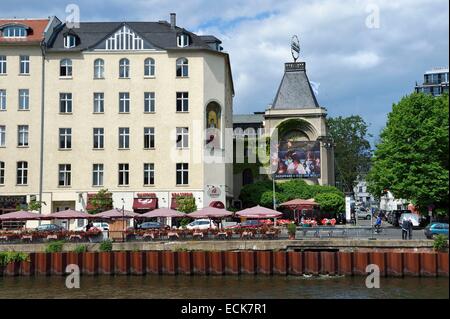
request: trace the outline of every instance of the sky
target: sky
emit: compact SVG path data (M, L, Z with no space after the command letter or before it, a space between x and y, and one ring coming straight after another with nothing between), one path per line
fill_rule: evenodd
M318 89L317 97L320 105L326 108L330 117L340 116L361 115L370 126L371 142L376 142L393 104L414 90L415 81L422 83L424 72L435 67L449 67L449 4L447 0L227 0L134 0L130 1L116 0L15 0L13 5L6 5L7 0L0 0L0 18L40 18L55 15L64 21L67 17L66 8L67 4L76 4L80 9L80 21L150 21L169 20L170 12L177 12L177 25L198 34L211 34L223 40L224 51L230 54L231 64L235 88L234 114L242 114L265 110L273 101L284 71L284 63L292 61L290 42L294 33L300 40L300 61L305 61L308 76Z

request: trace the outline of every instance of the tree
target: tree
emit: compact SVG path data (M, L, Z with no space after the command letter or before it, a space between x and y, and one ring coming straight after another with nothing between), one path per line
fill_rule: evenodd
M323 192L325 193L320 193L315 196L315 201L320 205L320 209L324 211L335 212L341 212L345 211L345 200L343 196L337 193Z
M195 198L192 196L177 196L176 198L177 206L177 210L184 213L188 214L193 212L197 210L197 207L195 202Z
M368 125L362 117L353 115L349 117L344 117L328 118L327 123L329 134L332 138L335 144L334 152L335 158L335 168L336 180L340 185L341 190L345 192L353 192L353 189L359 176L364 176L369 170L372 153L370 144L367 138L372 136L367 133Z
M112 195L108 190L109 189L101 189L100 191L91 198L90 202L92 206L92 209L88 209L88 213L92 214L96 214L105 211L109 210L113 208L113 204Z
M392 111L388 116L388 122L380 136L380 142L377 147L370 172L367 178L369 190L378 197L384 192L388 190L397 198L401 198L409 200L418 207L421 212L426 212L429 205L434 205L435 208L448 210L449 180L449 133L448 129L449 121L449 112L448 95L437 97L420 93L415 93L405 97L398 103L393 105Z

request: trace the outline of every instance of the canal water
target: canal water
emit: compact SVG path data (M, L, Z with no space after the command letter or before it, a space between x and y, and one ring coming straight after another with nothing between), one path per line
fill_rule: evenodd
M449 298L449 278L380 278L380 289L367 289L365 283L365 277L313 277L309 278L289 276L285 277L243 276L135 276L96 276L94 277L81 277L80 289L66 289L64 277L0 277L0 299L7 298L133 298L184 299L223 299L243 298L258 299L288 299L292 298L307 299L337 298L341 299L376 298Z

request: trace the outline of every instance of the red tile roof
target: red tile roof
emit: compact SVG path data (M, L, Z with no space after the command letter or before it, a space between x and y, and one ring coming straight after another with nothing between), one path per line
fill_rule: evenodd
M38 43L44 39L44 31L47 26L49 22L49 19L25 19L21 20L15 19L0 19L0 27L4 25L13 25L13 24L29 26L27 38L5 38L0 35L0 43Z

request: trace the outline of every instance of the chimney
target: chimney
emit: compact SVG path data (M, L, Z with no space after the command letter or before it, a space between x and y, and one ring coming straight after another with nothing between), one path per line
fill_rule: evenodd
M171 29L175 29L176 25L176 13L170 13L170 21Z

